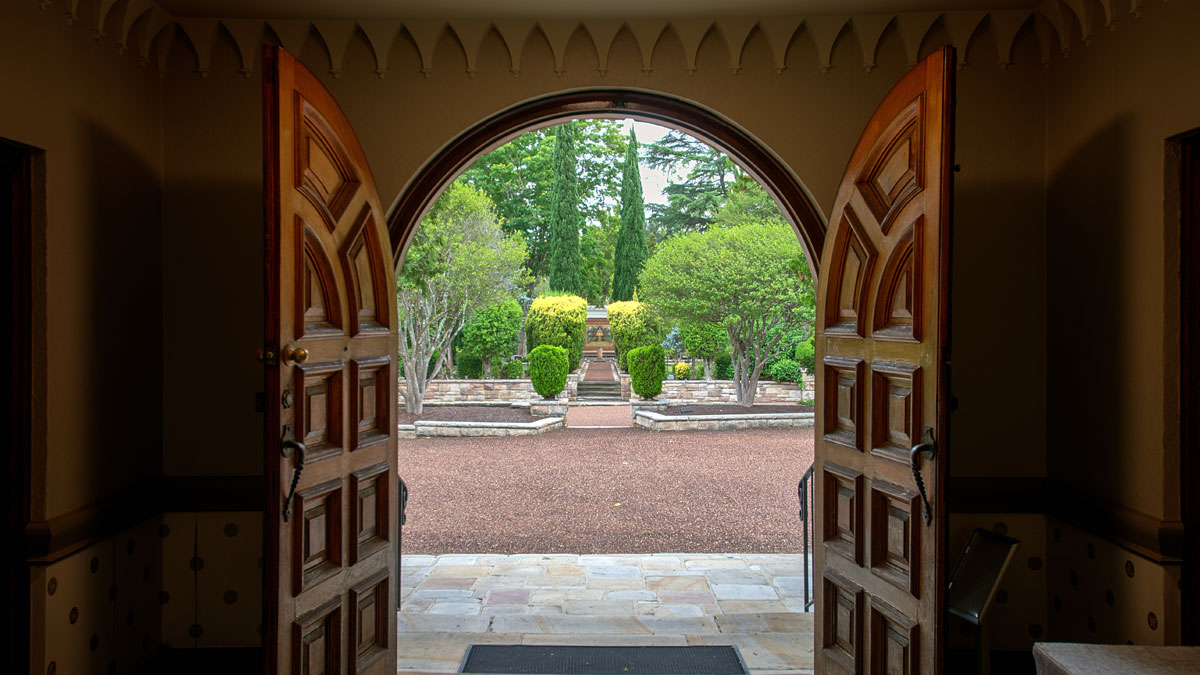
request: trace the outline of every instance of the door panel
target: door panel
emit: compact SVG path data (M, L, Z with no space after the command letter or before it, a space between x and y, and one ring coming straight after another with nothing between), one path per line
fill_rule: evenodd
M945 522L943 491L948 442L945 395L948 385L949 246L953 127L953 49L944 48L917 64L889 93L867 125L840 184L822 254L817 306L818 392L816 426L817 505L820 539L814 557L822 578L816 586L817 673L941 673L943 631ZM920 459L921 479L931 501L931 525L926 523L920 484L913 473L910 454L928 429L936 442L934 456Z
M391 514L397 492L395 411L396 397L394 272L378 194L361 148L341 110L313 74L280 49L267 48L264 58L264 163L267 276L266 364L268 509L266 514L265 669L272 674L395 673L395 584L397 524Z

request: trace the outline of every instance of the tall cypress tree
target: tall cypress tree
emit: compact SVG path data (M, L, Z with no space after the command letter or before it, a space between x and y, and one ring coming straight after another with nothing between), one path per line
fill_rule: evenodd
M555 127L555 147L552 161L554 173L550 210L550 244L549 285L551 289L582 296L581 259L579 240L583 219L578 191L577 164L575 145L575 130L570 122Z
M623 169L621 192L621 226L615 247L614 260L614 273L611 296L613 301L625 301L633 299L639 275L648 256L645 238L645 210L640 175L638 145L635 131L631 128Z

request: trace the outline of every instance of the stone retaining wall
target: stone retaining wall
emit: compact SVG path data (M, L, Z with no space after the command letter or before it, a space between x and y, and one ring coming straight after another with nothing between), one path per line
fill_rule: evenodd
M495 401L520 402L528 402L533 399L542 399L534 390L530 379L436 379L429 382L424 400L424 404ZM565 393L570 400L577 397L579 374L573 373L568 376ZM406 386L405 380L400 379L398 385L399 403L403 405Z
M743 415L679 415L673 416L663 415L650 410L639 410L634 412L634 424L639 427L654 431L713 430L768 428L806 428L814 426L815 413L774 413Z
M737 400L736 389L732 380L668 380L663 382L663 393L656 397L674 403L731 403ZM782 383L764 380L759 380L754 404L794 403L813 398L812 391L803 389L797 383Z
M546 417L526 423L472 422L448 421L429 421L419 420L411 425L397 425L400 439L409 439L433 437L501 437L535 435L565 428L565 417Z

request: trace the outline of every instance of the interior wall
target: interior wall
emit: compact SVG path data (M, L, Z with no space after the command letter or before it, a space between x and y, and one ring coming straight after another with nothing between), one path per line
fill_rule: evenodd
M1061 582L1050 601L1056 639L1098 641L1116 638L1169 644L1179 641L1180 594L1178 556L1167 547L1180 534L1179 414L1179 236L1177 219L1165 217L1165 139L1200 126L1200 90L1194 86L1200 46L1194 39L1194 27L1200 24L1200 7L1193 3L1149 3L1139 19L1120 23L1112 34L1101 30L1077 56L1055 62L1047 80L1047 336L1048 474L1072 505L1130 524L1107 542L1066 523L1052 522L1051 577ZM1151 542L1149 551L1121 542L1126 537Z
M1049 473L1081 499L1089 496L1165 520L1179 520L1179 319L1179 234L1164 225L1164 142L1168 137L1200 126L1200 89L1194 86L1200 45L1194 38L1194 27L1200 24L1200 7L1193 3L1151 3L1138 20L1122 23L1112 35L1102 32L1070 59L1056 60L1047 78L1047 173L1048 339Z
M75 23L68 23L61 7L40 8L37 2L0 2L0 87L0 136L44 149L45 183L33 191L45 200L35 205L33 275L34 338L30 542L46 531L51 553L30 568L30 672L132 672L158 649L161 558L156 534L144 523L127 522L121 532L101 529L120 525L110 504L152 500L162 461L162 206L161 177L163 144L160 79L131 53L119 54L111 40L93 40L94 8L84 2ZM54 550L64 534L76 544Z
M35 259L35 307L44 308L44 333L34 336L44 361L35 374L35 426L43 426L34 438L32 519L41 522L147 482L161 471L162 407L159 397L162 373L161 222L161 81L131 54L118 55L111 41L91 40L89 6L80 7L80 20L69 26L59 8L43 10L34 2L5 2L0 11L0 89L8 93L0 110L0 136L45 150L47 192L44 258Z

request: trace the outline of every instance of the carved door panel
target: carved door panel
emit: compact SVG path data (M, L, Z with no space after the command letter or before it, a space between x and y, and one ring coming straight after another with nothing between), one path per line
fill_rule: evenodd
M929 56L907 73L880 104L855 149L839 187L821 259L817 306L817 349L821 359L817 375L815 486L818 517L815 563L817 673L928 674L941 672L945 526L943 491L947 446L947 421L950 206L953 140L953 50L947 47ZM920 457L921 481L914 476L910 455L928 430L935 444L933 458ZM919 483L923 481L932 506L927 523Z
M267 294L266 356L268 501L266 523L264 652L267 672L291 675L396 673L396 548L398 524L393 517L398 497L396 463L396 316L394 271L383 212L365 156L342 111L314 75L281 49L269 48L264 53L264 158Z

